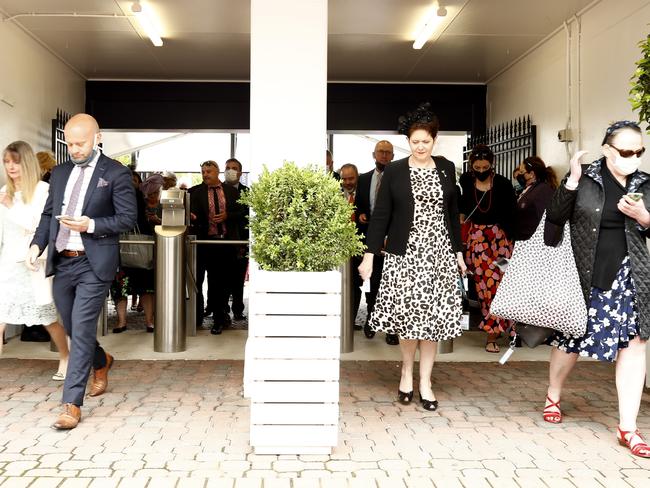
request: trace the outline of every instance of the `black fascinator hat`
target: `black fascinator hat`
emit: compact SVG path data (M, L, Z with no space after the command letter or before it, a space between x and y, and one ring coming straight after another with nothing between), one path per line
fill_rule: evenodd
M427 131L435 138L439 129L439 123L437 117L431 110L431 104L428 102L423 102L414 110L398 118L398 132L409 137L415 130L422 129Z

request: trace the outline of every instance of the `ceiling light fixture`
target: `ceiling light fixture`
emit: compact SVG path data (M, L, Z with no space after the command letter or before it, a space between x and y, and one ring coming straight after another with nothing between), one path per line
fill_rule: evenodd
M131 7L131 11L134 15L139 25L149 38L154 46L159 47L163 45L163 42L160 36L158 29L155 24L151 12L146 5L143 6L139 1L135 1Z
M436 30L443 22L447 14L447 10L444 6L440 6L436 9L435 4L424 18L420 25L422 25L418 32L413 44L413 49L419 50L429 40ZM437 40L440 34L440 31L437 37L433 41Z

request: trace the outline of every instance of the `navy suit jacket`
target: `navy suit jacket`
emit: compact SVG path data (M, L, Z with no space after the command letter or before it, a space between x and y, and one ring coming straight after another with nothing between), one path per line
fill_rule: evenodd
M130 170L120 163L101 154L98 160L83 201L82 214L95 221L94 233L80 233L88 261L93 271L100 280L107 281L113 280L119 266L119 234L133 229L137 218L137 203ZM62 213L65 189L74 165L70 160L53 168L50 180L49 195L32 243L37 245L42 252L48 245L46 275L50 276L56 273L55 243L59 228L59 222L53 217Z

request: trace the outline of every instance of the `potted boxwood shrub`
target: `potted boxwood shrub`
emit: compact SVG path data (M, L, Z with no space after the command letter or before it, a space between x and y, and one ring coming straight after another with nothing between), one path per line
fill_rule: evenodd
M340 267L353 256L363 252L363 246L351 219L352 207L342 196L339 183L316 167L301 167L286 161L282 167L274 171L264 169L258 180L240 200L252 210L249 225L252 237L249 306L249 337L247 342L244 379L245 395L251 398L251 444L257 453L282 454L329 453L337 443L338 423L341 291Z
M650 34L639 43L643 57L636 63L637 67L633 76L632 83L632 88L630 91L632 107L634 111L638 111L640 122L645 122L650 125ZM650 126L646 128L650 134Z

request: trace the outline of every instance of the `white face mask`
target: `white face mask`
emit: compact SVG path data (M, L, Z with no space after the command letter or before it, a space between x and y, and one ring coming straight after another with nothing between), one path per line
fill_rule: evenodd
M239 179L237 175L237 171L232 169L226 169L224 173L225 180L227 183L232 184L237 183Z
M93 147L89 155L85 158L77 160L70 156L70 160L77 166L84 166L94 159L98 151L98 136L96 133L93 140Z
M614 162L614 166L616 167L617 171L624 175L629 175L635 172L641 165L642 159L634 156L628 158L624 158L617 154L616 154Z

